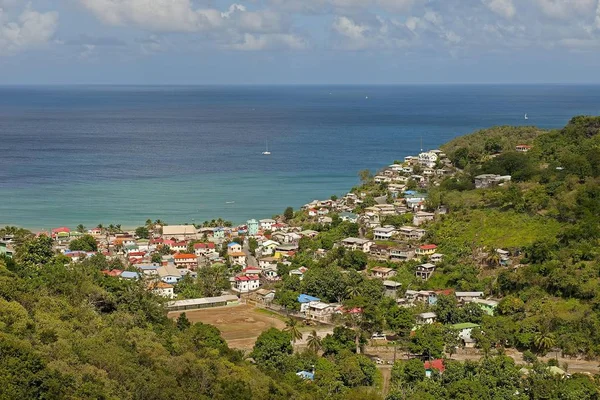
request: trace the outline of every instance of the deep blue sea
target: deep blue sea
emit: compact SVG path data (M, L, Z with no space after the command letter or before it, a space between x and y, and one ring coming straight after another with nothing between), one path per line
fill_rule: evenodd
M81 223L89 227L102 223L132 227L143 223L147 218L162 219L170 223L198 222L220 217L238 222L251 218L264 218L283 211L286 206L298 207L311 200L344 193L358 182L357 172L363 168L377 169L405 156L419 152L421 139L425 148L435 148L454 137L495 125L535 125L542 128L562 127L574 114L600 114L600 86L538 85L531 86L505 85L409 85L398 86L96 86L0 87L0 225L13 224L31 228L46 229L60 225L74 226ZM271 156L262 156L267 140Z

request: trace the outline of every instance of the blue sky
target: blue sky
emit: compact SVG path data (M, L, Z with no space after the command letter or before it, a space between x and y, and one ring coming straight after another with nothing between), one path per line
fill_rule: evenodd
M349 83L600 83L600 0L219 0L0 0L0 84L99 83L166 84Z

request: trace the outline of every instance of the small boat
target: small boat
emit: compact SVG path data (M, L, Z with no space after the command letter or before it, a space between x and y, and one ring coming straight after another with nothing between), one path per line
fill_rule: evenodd
M524 116L524 119L527 120L528 120L528 117L527 112Z
M233 204L236 202L234 201L229 201L225 202L225 204Z
M263 155L271 155L271 153L268 149L268 140L266 143L266 151L262 152Z

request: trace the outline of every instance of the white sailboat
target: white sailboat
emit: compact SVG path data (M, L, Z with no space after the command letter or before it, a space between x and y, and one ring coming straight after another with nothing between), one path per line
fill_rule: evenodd
M524 116L524 119L527 120L528 120L528 117L527 112Z
M271 155L271 153L268 149L268 141L266 141L266 151L262 152L263 155Z

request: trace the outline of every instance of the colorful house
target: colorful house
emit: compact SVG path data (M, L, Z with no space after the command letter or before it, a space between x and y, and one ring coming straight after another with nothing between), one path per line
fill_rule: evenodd
M253 219L247 221L247 232L249 236L254 236L258 235L259 229L259 223L257 220Z

